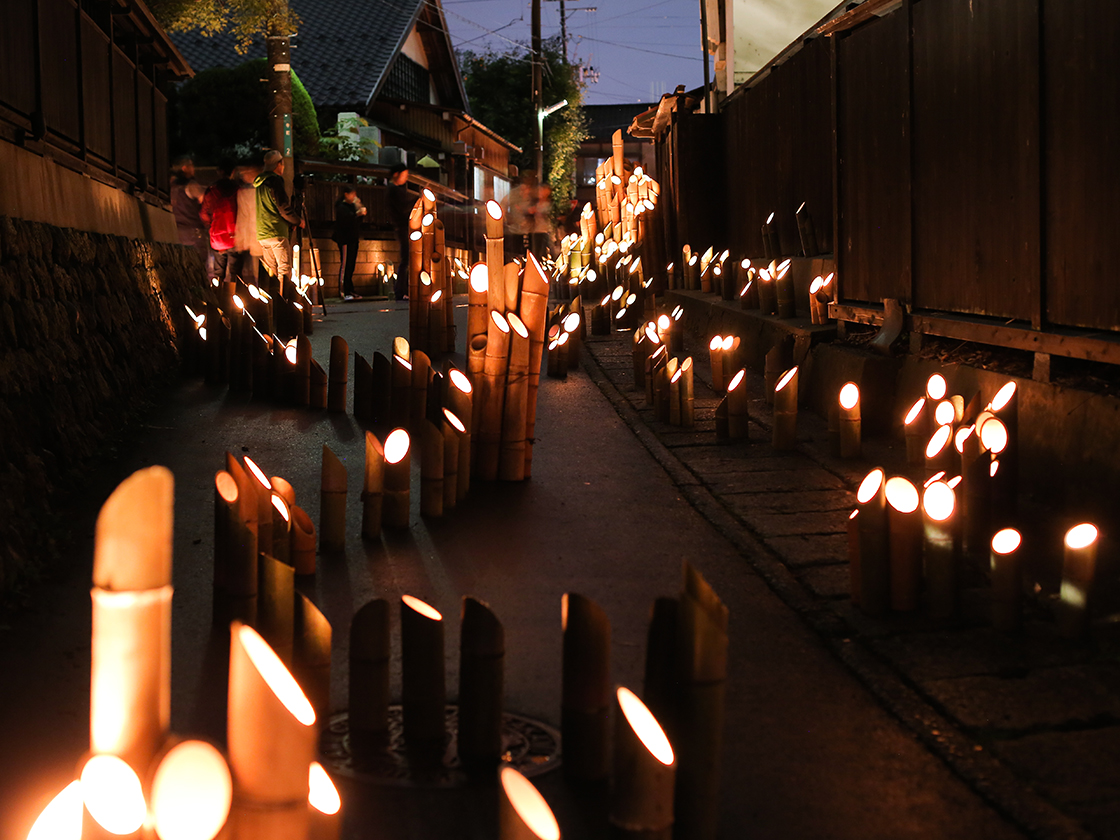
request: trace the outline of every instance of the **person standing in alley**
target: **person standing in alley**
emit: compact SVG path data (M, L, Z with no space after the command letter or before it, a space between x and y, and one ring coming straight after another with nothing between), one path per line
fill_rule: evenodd
M205 225L200 216L201 202L205 193L205 188L195 180L195 169L193 159L184 155L173 162L170 198L180 243L196 250L200 258L204 271L207 272L209 251Z
M233 280L236 267L233 257L236 251L237 199L238 186L231 178L233 165L224 161L217 165L218 180L207 189L201 202L200 215L202 222L209 226L209 245L213 255L214 275L224 281Z
M405 164L397 164L390 169L388 196L390 219L396 230L399 248L399 254L394 285L394 299L405 300L408 296L409 248L409 217L416 199L407 188L409 170Z
M261 171L258 166L243 164L238 167L234 180L238 186L234 260L235 264L231 269L232 275L239 277L247 284L256 285L258 277L258 264L263 252L257 239L256 226L256 195L253 183Z
M278 279L279 293L283 293L284 283L291 280L292 258L291 231L293 227L305 227L303 221L296 215L286 192L283 176L285 160L279 151L270 150L265 154L263 172L255 179L257 222L257 238L262 250L262 260L269 274Z
M353 278L359 246L359 225L367 210L358 199L356 187L349 184L343 188L342 195L335 204L335 226L332 238L339 247L340 255L339 288L344 301L360 300L361 296L354 293Z

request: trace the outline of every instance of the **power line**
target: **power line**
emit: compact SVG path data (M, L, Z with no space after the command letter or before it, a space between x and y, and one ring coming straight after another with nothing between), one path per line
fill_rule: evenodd
M582 40L585 40L607 44L613 47L657 55L663 57L697 61L703 61L698 57L672 54L657 50L651 50L596 38L584 35L578 37ZM686 48L686 45L676 44L667 44L667 46Z

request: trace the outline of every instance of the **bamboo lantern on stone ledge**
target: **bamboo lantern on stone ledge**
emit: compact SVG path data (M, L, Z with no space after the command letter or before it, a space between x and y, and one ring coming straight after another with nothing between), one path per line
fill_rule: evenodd
M861 457L861 426L860 395L858 386L853 382L848 382L841 389L838 400L839 406L838 422L839 440L839 453L841 458L848 459Z
M924 397L918 399L910 408L904 418L904 435L908 468L914 470L922 468L925 461L926 430L927 426L923 414L925 410L927 401Z
M746 440L748 436L749 417L748 408L748 391L745 379L746 373L745 369L740 369L734 376L728 386L727 391L728 435L730 440Z

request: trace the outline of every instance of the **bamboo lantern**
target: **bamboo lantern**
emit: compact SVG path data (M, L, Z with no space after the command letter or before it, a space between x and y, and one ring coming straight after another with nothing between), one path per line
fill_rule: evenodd
M293 649L293 674L315 711L317 719L321 725L326 725L330 709L330 681L332 628L325 616L304 594L296 592Z
M563 647L561 724L565 756L563 767L566 775L571 779L583 781L599 781L608 777L607 751L609 716L611 699L610 680L610 622L602 608L590 599L575 593L566 593L562 598L562 619Z
M957 410L952 400L940 400L934 406L933 418L937 427L945 425L955 427L957 420Z
M322 448L321 467L321 501L319 530L321 550L325 553L339 553L345 550L347 479L347 470L332 450L324 444Z
M938 373L934 373L927 379L926 396L930 399L936 401L943 400L947 393L947 383L944 376Z
M465 425L456 415L447 409L441 409L443 417L442 430L444 441L444 493L443 506L445 511L455 507L459 497L459 474L463 471L469 472L469 442L464 452L461 441L464 435L468 435Z
M740 369L733 377L727 388L728 434L730 440L745 440L749 437L748 430L749 421L748 408L748 390L745 381L746 369Z
M479 478L490 481L497 479L500 456L501 432L511 331L508 321L501 312L493 311L487 340L482 392L483 396L477 440L476 470Z
M911 611L918 609L922 566L922 533L918 491L910 481L897 475L886 482L885 493L888 505L888 514L891 608L897 611Z
M436 289L432 294L429 300L429 322L428 326L429 344L430 349L433 354L440 354L446 351L447 346L446 331L446 310L444 289Z
M798 367L795 366L784 374L774 387L774 403L772 445L775 449L786 450L796 448L796 434L798 387Z
M998 531L993 537L990 546L991 604L991 617L993 628L1003 632L1016 632L1021 626L1022 566L1018 553L1021 542L1021 535L1013 527Z
M408 417L411 428L426 416L428 382L431 374L431 364L428 355L422 350L413 349L411 359L409 408Z
M838 401L839 405L838 422L839 431L840 457L845 459L858 458L861 454L861 416L859 387L853 382L848 382L841 389Z
M567 357L568 334L562 331L556 326L552 328L556 333L555 337L551 338L548 348L549 352L547 370L547 374L553 378L566 379L568 370Z
M480 371L484 352L484 345L476 349L476 339L485 337L487 333L488 315L488 266L481 261L472 267L468 286L468 316L467 339L468 370L473 370L475 365L475 356L478 356L478 367Z
M643 698L646 705L659 721L669 736L675 739L677 710L680 703L678 679L677 644L679 609L680 603L677 598L659 597L653 603L648 631L643 686Z
M926 432L928 427L922 416L927 402L926 398L922 397L917 400L908 411L904 419L904 434L908 467L912 469L919 469L925 464L925 447L927 440Z
M764 361L764 387L767 403L772 404L777 383L782 373L792 365L792 341L788 339L778 339L766 354Z
M547 803L530 781L512 767L504 766L499 770L500 790L498 839L503 840L560 840L560 829L552 812Z
M485 228L486 265L488 276L496 281L488 284L488 311L502 313L506 313L505 288L497 279L503 276L504 266L504 244L503 211L500 204L492 199L486 202Z
M421 460L421 515L428 517L439 517L443 515L444 482L444 459L445 445L442 424L438 427L426 418L421 418L418 423Z
M294 582L295 568L263 553L258 558L259 580L258 584L257 629L285 664L291 662L293 648L295 587Z
M946 482L938 480L930 483L925 487L922 496L923 536L923 559L925 572L926 612L933 621L947 621L957 612L958 570L960 559L959 520L956 509L956 493Z
M683 323L684 307L677 305L672 311L670 317L669 341L670 353L677 356L683 355L684 349L684 334Z
M518 316L511 312L508 317L508 324L511 329L506 390L502 421L498 471L498 478L505 481L519 481L525 478L529 364L529 331Z
M692 357L688 357L678 368L681 373L680 396L681 426L691 429L695 424L694 385L693 371L694 366Z
M117 487L104 504L97 518L93 567L90 714L90 749L95 754L105 753L121 757L132 767L147 768L165 737L170 719L170 658L172 579L173 476L165 467L151 467L134 473Z
M287 503L289 507L294 506L296 502L295 490L291 483L282 477L278 476L270 476L269 481L273 493L277 494Z
M462 501L469 491L473 452L473 437L469 425L474 403L471 383L466 376L456 369L450 369L448 379L449 384L447 391L450 408L444 410L455 415L461 422L463 428L458 435L459 448L457 482L456 501Z
M385 481L385 454L380 442L372 432L365 431L365 466L362 497L362 533L365 538L376 539L381 533L384 485Z
M393 430L385 440L384 449L385 466L383 507L382 514L384 528L403 529L409 527L411 463L409 434L403 429L398 428Z
M676 369L670 377L669 383L668 406L668 422L674 426L682 426L681 403L681 389L683 377L683 371L679 364Z
M329 382L326 408L332 413L346 413L349 351L347 342L340 336L332 336L330 347L329 370Z
M256 463L246 455L243 460L251 495L246 497L246 502L256 506L256 522L258 542L258 551L268 554L273 554L272 537L272 509L271 502L272 488L270 480Z
M701 289L701 284L699 260L699 255L691 254L684 263L685 285L685 290L698 291Z
M282 496L273 491L271 498L272 529L274 534L273 545L273 556L279 561L288 565L292 565L290 548L291 538L291 511L289 506Z
M222 753L211 744L198 740L186 740L174 744L161 758L152 779L150 815L155 834L162 840L213 840L226 824L232 801L232 779L229 767Z
M569 368L575 368L579 366L582 329L582 316L581 311L571 311L561 320L561 328L569 335L568 348L568 354ZM579 306L578 296L573 302L573 306Z
M260 635L250 627L234 622L231 633L227 742L234 787L234 803L231 817L233 836L241 840L306 840L308 828L307 800L308 792L308 767L315 758L318 734L314 709L286 667Z
M1010 495L1011 513L1015 511L1016 492L1018 487L1018 409L1019 403L1017 385L1012 381L1002 386L988 407L1002 422L1006 429L1008 441L1006 448L1000 457L1006 485L1013 490Z
M712 384L712 390L718 393L726 390L727 384L724 373L723 354L723 337L717 334L709 341L709 354Z
M991 524L991 453L985 449L981 436L974 431L970 434L962 434L961 445L961 473L963 480L964 539L970 559L978 566L982 565L985 553L990 549L990 541L993 531Z
M616 713L615 740L609 820L617 836L645 840L668 840L672 837L674 816L673 801L676 768L674 752L660 725L642 702L628 689L621 687L616 692Z
M737 371L741 366L739 358L740 354L741 342L740 337L730 334L723 337L722 352L722 367L725 380L728 378L732 371Z
M389 422L395 426L408 426L411 399L412 365L408 357L409 346L404 342L406 354L402 355L396 351L399 349L395 346L392 359L390 413Z
M817 294L817 298L821 305L822 324L826 324L829 320L829 316L828 307L834 298L835 284L835 272L831 272L823 277L823 283Z
M522 286L519 316L529 332L529 372L527 396L525 467L525 478L531 477L538 387L545 343L548 286L543 271L536 258L530 254L525 267L525 274Z
M665 368L668 358L667 349L662 343L647 360L644 375L645 392L647 405L655 406L655 396L656 384L660 371Z
M400 604L401 636L402 697L404 736L410 748L438 747L441 753L446 732L445 719L444 634L441 614L428 604L410 595L402 595Z
M28 835L26 840L82 840L83 832L83 804L81 784L80 780L73 780L44 807L36 819Z
M84 764L79 776L82 799L93 824L78 835L88 837L125 836L137 836L147 817L147 806L141 782L133 768L117 755L99 754L91 756Z
M289 355L289 361L293 363L292 380L293 387L292 400L296 406L306 407L310 405L311 385L312 349L309 338L305 335L296 336L295 353L294 362Z
M389 603L386 599L373 599L355 613L351 623L349 654L349 721L351 748L356 756L365 758L387 743L389 735L389 720L391 649Z
M1057 626L1060 634L1067 639L1081 638L1087 633L1091 614L1092 591L1096 572L1097 547L1099 534L1097 527L1089 523L1082 523L1068 530L1065 536L1061 586L1056 611Z
M1010 438L1006 427L1001 420L985 411L978 416L978 429L981 446L991 453L993 459L989 476L990 513L996 527L1006 526L1013 515L1015 488L1010 482L1010 472L1002 469ZM1006 460L1013 461L1015 457L1011 456ZM994 460L998 455L999 461Z
M310 516L301 508L297 506L291 506L291 521L290 556L295 575L304 577L314 575L316 570L316 530Z
M762 227L762 235L764 255L767 260L771 260L776 259L780 252L778 244L778 237L773 225L775 213L771 212Z
M925 450L926 473L928 477L940 471L946 471L951 465L952 453L954 449L952 441L953 430L951 425L943 425L938 427L927 443Z
M824 313L826 305L819 297L819 292L823 288L824 282L823 277L818 275L811 283L809 289L809 300L810 320L813 325L820 325L826 323L826 316Z
M857 491L857 527L859 536L860 570L860 604L864 612L872 616L883 615L890 606L891 585L890 578L891 572L885 490L886 479L882 468L875 468L865 477Z
M632 343L632 358L634 381L634 389L641 391L645 389L645 373L649 357L661 345L655 326L647 324L642 328L635 330Z
M780 264L774 277L776 299L777 303L777 313L779 318L788 319L796 316L795 298L791 273L791 261L787 259Z
M861 511L857 508L850 513L847 523L847 541L849 565L849 580L850 598L853 606L861 606L861 582L859 528L858 518Z
M310 828L309 833L309 840L339 840L341 833L341 798L336 787L325 770L319 762L313 761L310 766L308 782L309 786L308 807Z
M466 767L491 770L499 761L502 751L501 721L502 717L504 674L504 628L487 604L470 597L463 597L461 618L458 753L461 760Z
M388 357L379 352L375 352L372 363L369 404L369 415L368 422L375 424L389 424L391 417L393 364ZM357 379L355 385L355 405L358 406Z
M802 202L795 215L802 248L802 252L805 257L812 257L818 254L816 235L811 216L806 208L806 202Z
M215 474L215 552L213 622L224 626L232 618L256 622L257 578L257 543L255 533L249 529L240 512L238 483L229 472L223 470Z
M309 377L308 406L315 410L322 410L328 407L329 382L327 372L323 370L318 361L312 358L309 367Z
M672 397L673 391L671 384L676 375L679 363L675 356L658 369L655 385L655 399L656 415L659 420L666 423L670 422L672 411ZM678 421L679 421L679 388L676 388Z

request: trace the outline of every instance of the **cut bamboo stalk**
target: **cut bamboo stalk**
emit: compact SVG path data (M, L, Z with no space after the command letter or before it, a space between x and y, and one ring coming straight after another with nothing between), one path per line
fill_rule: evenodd
M667 347L660 343L647 360L644 375L646 404L654 408L656 400L655 396L656 382L659 375L667 363L668 357Z
M582 338L582 309L578 295L572 302L571 306L575 310L568 313L561 322L562 329L569 335L568 348L568 360L569 368L578 368Z
M336 786L319 762L313 760L309 769L309 792L307 809L309 816L309 840L340 840L341 836L342 816L341 811L342 801Z
M407 358L400 356L395 351L392 360L391 394L390 405L390 422L395 426L408 426L409 421L411 398L412 364Z
M507 481L519 481L525 478L529 372L530 338L528 329L518 316L511 312L508 316L508 324L511 329L509 340L509 360L502 422L498 472L498 478Z
M610 624L605 612L594 601L575 593L566 593L562 599L563 662L562 675L562 701L561 716L565 758L563 766L567 777L582 781L598 781L607 778L607 751L609 716L611 700L610 679Z
M430 358L423 350L413 349L411 361L410 385L409 423L412 427L425 417L427 404L427 388L431 370Z
M498 278L503 277L504 267L504 236L503 211L498 201L490 200L486 202L485 227L485 245L487 274L489 278L494 278L494 282L488 283L487 295L488 299L487 307L490 312L497 312L504 315L506 311L505 288L503 283L498 282ZM483 329L488 331L488 319Z
M286 667L262 637L251 628L236 622L231 627L231 641L227 736L230 769L233 778L235 795L230 821L232 836L249 840L305 840L308 829L307 801L308 793L308 768L315 757L318 734L314 709Z
M470 597L464 597L462 607L460 645L459 728L458 755L467 768L492 770L499 760L502 752L501 728L504 684L504 628L487 604Z
M465 431L465 427L458 417L448 410L442 408L443 421L441 425L444 443L444 452L443 507L445 511L452 509L456 506L458 498L461 444L460 440ZM467 460L462 468L466 470L469 463L469 448L466 453Z
M309 368L309 396L308 406L315 410L322 410L328 407L328 398L329 389L328 374L323 369L317 360L311 358Z
M172 581L171 566L174 486L172 474L164 467L151 467L134 473L117 487L102 507L97 520L93 564L90 714L90 752L120 756L132 767L148 768L168 732L170 716L170 657Z
M614 752L609 819L615 836L640 840L669 840L673 834L674 810L673 793L677 779L675 754L660 725L642 702L628 689L620 687L616 693Z
M150 793L149 824L153 830L150 835L171 840L207 840L218 836L227 822L232 802L233 781L226 758L214 745L202 740L171 738L157 759L151 779ZM66 840L63 831L51 836L57 840ZM31 839L37 836L33 829Z
M272 351L270 338L254 330L252 338L252 386L254 399L267 399L272 397L272 383L270 375Z
M473 354L484 354L484 347L478 350L474 348L475 339L481 336L485 337L487 331L488 315L488 268L486 263L480 262L473 266L470 273L468 285L468 316L467 339L468 370L472 363Z
M312 352L310 340L305 334L296 337L295 352L295 359L293 369L293 401L295 405L305 407L310 405Z
M290 557L296 575L303 577L314 575L316 570L316 531L312 520L309 514L298 506L293 506L291 510L292 520L291 526Z
M939 472L946 472L953 467L952 461L955 451L952 440L953 432L951 425L946 425L939 426L927 443L925 451L926 477L929 477ZM982 542L987 545L987 536Z
M516 313L519 307L522 268L519 262L513 261L505 265L501 276L504 289L505 308L502 314Z
M888 508L891 608L896 611L913 611L918 609L922 569L922 523L919 508L919 492L909 480L900 476L895 476L886 481L885 492Z
M389 602L384 599L374 599L363 606L354 615L350 630L349 665L349 722L351 749L358 758L368 758L388 743L389 726L391 648Z
M291 540L291 510L286 501L277 493L273 492L271 496L271 505L273 540L273 556L279 561L288 565L292 565L290 544Z
M760 312L764 315L777 315L777 297L775 280L768 269L760 269L756 277L755 285L757 292Z
M256 463L246 455L243 459L247 479L248 489L252 496L246 499L247 504L254 504L256 508L254 519L256 523L258 552L272 554L272 514L271 499L272 489L270 480Z
M1064 552L1061 583L1055 616L1059 633L1067 639L1077 639L1085 636L1089 630L1097 561L1098 529L1090 523L1082 523L1068 530L1064 539Z
M658 720L671 740L676 739L676 722L681 690L678 678L680 667L677 662L677 643L679 599L659 596L654 602L648 632L643 687L643 701Z
M290 663L292 658L294 625L294 568L269 555L261 553L258 559L258 588L257 629L284 663Z
M923 532L923 561L927 614L933 621L944 622L956 614L960 556L959 524L960 518L957 512L955 491L944 481L934 481L924 488L922 500Z
M320 549L325 553L342 553L345 549L347 482L347 470L329 447L323 444L321 462L321 501L319 531L320 537Z
M645 375L649 357L660 345L660 340L657 335L656 328L651 328L649 324L634 331L632 342L633 387L636 391L645 391Z
M859 607L861 603L861 595L860 591L861 581L859 538L858 525L859 509L855 509L849 515L847 525L847 543L849 566L849 581L850 599L853 606Z
M683 375L683 371L679 365L670 378L669 385L668 404L668 422L674 426L682 426L681 401L681 388Z
M386 439L384 446L385 467L382 518L384 527L394 529L403 529L409 527L410 507L411 502L410 493L411 467L410 440L407 431L398 427L392 431Z
M381 533L383 500L385 477L385 454L380 442L372 432L368 431L365 434L365 466L362 497L363 512L362 521L362 535L370 539L377 539Z
M858 386L853 382L848 382L841 389L838 400L839 454L842 459L859 458L861 454L861 424L860 395Z
M681 382L680 397L681 403L681 426L691 429L695 424L693 365L693 357L687 357L680 367L681 375Z
M225 455L225 469L234 479L238 488L238 510L245 525L252 533L254 540L254 554L257 549L259 507L255 488L256 480L234 456L227 451Z
M529 333L529 371L526 407L526 440L524 477L531 477L533 448L535 440L535 427L539 381L545 343L548 291L548 284L542 268L534 256L529 255L522 284L519 315Z
M671 411L671 388L670 383L675 376L677 372L679 362L676 358L672 358L663 366L658 369L655 384L654 398L657 418L662 422L669 423Z
M291 483L282 477L278 476L269 476L269 482L273 492L280 496L290 507L296 504L295 490Z
M215 553L213 618L214 624L224 627L234 618L255 622L257 589L257 536L251 531L241 515L237 482L229 472L222 470L215 475Z
M327 400L327 407L329 411L336 413L346 413L349 352L347 342L342 337L337 335L331 337L329 364L329 384Z
M390 424L391 417L393 365L389 358L378 352L373 355L369 422L376 424Z
M419 421L419 438L421 461L421 515L427 517L439 517L443 515L444 481L444 459L445 445L442 424L438 427L425 417Z
M431 354L443 354L446 350L446 339L447 331L445 307L445 290L441 288L434 291L429 301L428 324L428 342Z
M825 323L825 316L823 312L825 305L819 298L818 294L823 286L823 277L818 275L811 283L809 289L809 302L810 320L813 325L820 325Z
M478 453L476 459L476 471L479 478L490 481L496 480L498 474L503 408L505 400L506 378L511 331L507 320L502 313L493 310L487 341L483 376L484 386L484 398L480 413L478 436Z
M812 257L818 254L817 240L811 216L806 208L806 202L802 202L795 215L802 248L802 252L805 257Z
M549 377L561 379L566 379L568 367L567 362L567 354L568 334L560 331L558 327L552 327L559 334L549 342L549 353L547 371Z
M514 768L507 765L499 770L499 792L498 840L560 840L560 829L552 812L547 803L532 783Z
M777 312L779 318L788 319L796 316L796 309L791 270L791 262L787 259L780 264L774 277Z
M764 255L767 260L771 260L775 259L779 256L780 252L777 233L774 227L775 212L771 212L762 227L762 236Z
M724 374L723 353L723 336L717 334L709 341L709 356L712 385L712 390L718 393L726 391L727 382Z
M371 423L373 418L373 374L371 366L359 353L355 352L354 381L354 404L353 413L355 420L365 423Z
M1017 530L1009 528L998 532L993 536L990 546L991 598L991 620L994 628L1002 632L1014 632L1019 630L1021 625L1022 577L1022 566L1018 551L1021 541L1021 536Z
M927 442L926 432L927 426L924 415L926 404L926 397L921 397L911 406L904 419L904 434L908 467L912 470L917 470L923 468L925 461L925 446Z
M437 747L441 752L446 732L445 717L444 631L441 614L428 604L410 595L402 595L400 606L403 727L406 742L410 748Z
M886 613L890 605L890 561L885 488L886 481L884 471L880 468L875 468L865 477L857 491L857 527L859 536L860 606L867 615L876 616Z
M798 367L795 366L784 374L775 386L774 393L774 407L772 444L775 449L788 450L796 447L796 429L798 406Z
M749 413L748 390L745 380L746 370L741 368L733 377L727 388L728 436L730 440L746 440L749 436Z
M327 724L330 710L331 654L332 634L331 625L321 611L303 593L296 593L294 629L293 674L315 711L316 719L322 727Z

